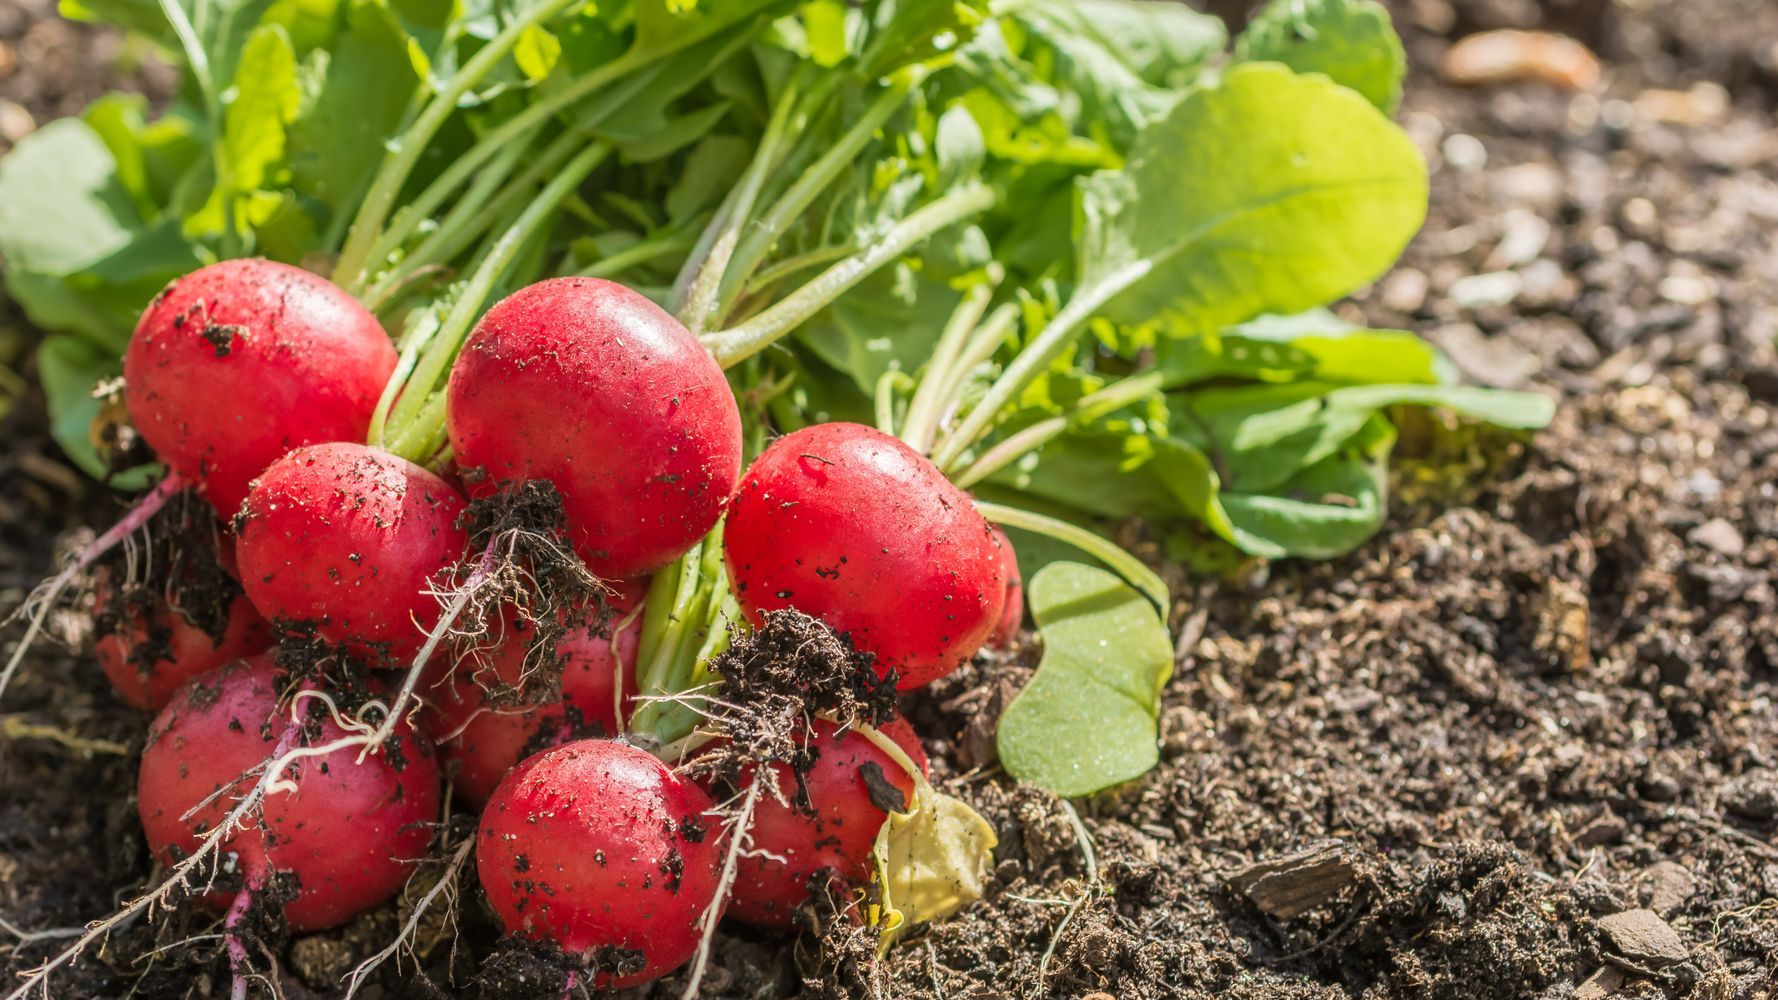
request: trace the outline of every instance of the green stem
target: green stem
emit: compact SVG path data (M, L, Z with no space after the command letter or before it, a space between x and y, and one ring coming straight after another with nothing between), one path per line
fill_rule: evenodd
M362 298L366 306L374 311L418 270L429 264L446 260L466 241L485 230L490 216L498 218L502 187L531 145L527 141L511 145L477 175L471 187L420 245L371 285Z
M964 295L947 322L909 407L901 436L910 447L923 454L931 448L946 397L941 394L949 379L949 374L970 334L978 326L993 296L993 289L989 284L972 286Z
M387 382L374 410L367 439L368 444L385 447L386 429L389 412L417 363L418 357L440 328L439 316L433 310L415 310L409 317L399 345L400 349L397 368Z
M1012 303L1006 303L995 309L984 323L972 334L945 380L939 396L941 400L954 402L962 398L970 376L977 367L988 362L1007 340L1021 315L1019 307ZM942 423L945 413L942 409L937 418Z
M741 295L742 299L755 295L782 280L800 271L839 260L856 251L856 247L849 243L825 246L786 258L764 267L748 282Z
M1134 262L1093 284L1077 289L1069 301L1031 342L1022 349L958 426L944 438L931 457L940 468L947 468L990 430L1004 408L1076 340L1088 319L1116 295L1145 276L1153 265L1146 259Z
M333 275L335 283L353 292L360 289L373 259L370 252L402 188L437 132L456 109L459 99L490 73L506 58L525 30L554 16L578 0L539 0L508 23L504 29L473 56L430 101L417 120L395 141L394 148L386 153L351 228Z
M1071 523L1020 509L976 499L975 508L990 522L1037 533L1066 543L1096 558L1123 577L1158 606L1164 616L1171 605L1168 590L1161 578L1135 557L1108 539Z
M436 406L431 400L432 393L453 362L493 288L533 234L553 215L556 205L609 154L609 147L596 143L582 150L539 194L491 248L466 284L458 291L438 333L426 347L390 418L402 430L397 439L411 446L434 437L433 423L442 424L442 397ZM407 426L424 406L427 411L420 436L410 433ZM399 450L395 453L420 460Z
M734 328L706 335L703 340L724 367L728 367L772 345L882 266L900 257L910 248L939 231L990 208L997 198L992 188L979 182L959 187L906 217L877 243L833 265L775 305Z
M668 255L688 251L693 244L685 234L673 234L639 242L614 253L581 269L578 273L581 277L609 278L622 273L631 267Z
M216 186L223 191L229 190L231 169L228 163L225 144L221 140L226 125L223 109L200 33L178 0L159 0L163 14L172 28L198 86L212 133L210 145ZM237 238L235 205L232 197L225 197L223 206L224 228L220 251L223 258L235 256L235 243ZM200 5L200 14L208 9Z
M877 381L874 391L875 417L877 428L885 434L895 435L895 395L898 390L903 391L913 386L914 381L907 373L899 371L886 371Z
M754 156L739 182L701 235L681 274L684 296L675 295L674 310L681 321L695 335L701 334L715 305L724 275L768 173L775 164L786 141L802 78L800 73L790 79L780 97Z
M722 291L718 298L720 314L731 307L751 276L776 242L790 226L842 172L855 168L855 158L881 127L903 104L923 74L914 66L896 75L856 122L806 170L802 172L755 226L748 227L746 239L735 252L733 263L722 280Z
M951 476L955 485L966 490L1013 462L1047 444L1074 423L1094 420L1123 406L1159 392L1164 384L1162 373L1155 371L1125 378L1081 398L1067 414L1046 419L1014 433L991 448L960 473Z

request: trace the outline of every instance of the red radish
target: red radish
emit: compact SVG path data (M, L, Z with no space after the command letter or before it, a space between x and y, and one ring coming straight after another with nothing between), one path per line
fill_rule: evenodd
M720 367L683 325L646 298L616 283L591 278L560 278L529 285L497 304L481 320L452 368L446 417L457 464L483 476L478 490L490 492L504 483L547 478L563 497L569 539L593 573L606 578L636 577L670 563L713 528L733 490L741 465L741 426L737 404Z
M281 776L296 786L292 791L273 790L220 849L235 856L236 867L249 888L276 872L295 876L296 895L283 906L290 930L301 932L333 927L392 896L411 876L413 863L425 856L439 804L438 770L429 742L404 724L383 754L357 762L358 748L351 747L295 763ZM139 813L150 849L167 865L191 853L259 779L257 772L282 747L319 746L346 735L330 718L314 719L293 730L290 709L277 703L287 679L266 654L201 677L172 700L154 721L142 759L138 783ZM204 897L208 904L222 909L236 894L225 892Z
M819 880L869 881L873 845L890 812L884 807L911 804L915 782L893 758L854 730L840 736L832 722L816 721L809 744L816 755L812 766L801 778L808 802L798 802L796 778L787 764L770 765L790 802L787 806L768 796L759 797L750 831L752 853L740 859L727 915L764 928L789 928L795 909L810 897ZM904 721L898 720L881 727L924 772L927 758ZM751 769L742 773L744 781L751 779Z
M126 405L137 430L168 466L196 484L223 517L232 516L248 492L250 480L294 447L317 442L364 439L378 398L396 365L397 353L375 316L344 291L308 271L261 259L234 259L207 266L172 282L141 316L123 360Z
M266 650L273 642L269 626L238 589L218 622L203 623L165 591L121 590L108 568L97 573L93 613L98 633L93 649L103 671L124 700L138 709L158 712L187 681L222 665Z
M876 654L879 672L898 671L900 689L916 688L948 674L981 648L1000 620L1006 588L999 548L992 527L930 462L898 439L859 424L832 423L809 426L777 440L749 468L731 505L724 536L725 556L739 602L758 625L766 612L794 608L847 635L857 649Z
M611 601L615 618L610 624L616 633L609 638L599 637L580 627L558 641L556 651L561 660L561 697L541 705L501 704L493 694L519 687L533 631L510 614L506 616L506 632L492 649L454 665L447 680L430 688L421 724L434 739L445 762L455 764L454 787L475 808L486 802L500 780L531 752L589 736L615 736L621 729L617 713L617 682L621 676L627 697L635 693L634 673L642 618L635 605L647 588L630 586Z
M585 956L601 966L594 987L616 989L652 981L683 965L697 949L704 914L714 904L726 844L709 795L648 753L619 742L586 739L530 756L501 783L483 812L476 854L479 880L508 934L554 942L571 954Z
M362 444L332 443L301 448L278 460L256 480L238 521L238 558L246 594L260 612L279 625L312 624L320 637L365 651L385 653L395 667L416 653L439 614L438 599L427 592L462 555L467 536L458 523L464 504L459 495L437 475L390 453Z
M994 531L999 544L1003 571L1006 581L1005 599L1000 620L989 640L989 646L996 649L1007 649L1016 638L1023 623L1024 609L1022 579L1014 549L1004 530L995 525Z

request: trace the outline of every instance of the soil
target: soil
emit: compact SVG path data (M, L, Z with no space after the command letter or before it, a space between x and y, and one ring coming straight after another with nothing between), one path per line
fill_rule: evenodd
M1427 422L1407 427L1390 524L1373 544L1334 562L1246 566L1232 578L1174 578L1180 661L1164 702L1162 766L1132 786L1075 804L1098 862L1089 873L1065 804L999 774L989 757L992 715L1036 659L1030 648L951 678L911 708L940 785L977 805L1001 838L987 899L902 942L880 963L854 942L781 941L734 930L720 936L704 995L977 998L1764 998L1778 995L1778 551L1778 121L1778 7L1765 0L1567 2L1402 0L1394 5L1415 67L1401 115L1434 167L1431 219L1398 270L1343 307L1357 319L1427 332L1478 383L1539 388L1562 399L1556 425L1525 441ZM52 650L33 657L8 695L0 760L0 917L19 929L75 928L150 884L129 790L143 722L112 696L91 658ZM25 397L0 432L0 600L9 608L52 563L51 538L69 541L119 508L56 459L35 401ZM546 955L493 944L495 932L472 888L462 894L455 935L434 916L420 922L421 959L380 968L360 996L553 996ZM212 995L227 981L208 916L183 914L132 927L55 979L55 997ZM1450 39L1478 29L1548 24L1587 40L1606 63L1601 91L1575 94L1536 84L1454 89L1434 69ZM340 996L339 977L392 938L405 908L392 907L254 956L291 997ZM41 118L70 110L67 84L25 82L39 67L20 63L0 91ZM0 962L16 970L55 952L57 940L15 943L0 929ZM9 0L0 37L15 46L48 4ZM678 996L677 976L652 994ZM193 934L190 946L145 954Z

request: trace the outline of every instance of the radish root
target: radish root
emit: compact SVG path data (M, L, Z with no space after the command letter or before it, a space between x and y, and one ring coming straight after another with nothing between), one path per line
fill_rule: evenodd
M0 698L4 694L13 676L42 630L54 605L73 582L94 562L145 526L164 507L168 500L186 487L185 479L171 471L118 522L82 549L62 571L39 586L13 616L29 615L27 629L0 672Z

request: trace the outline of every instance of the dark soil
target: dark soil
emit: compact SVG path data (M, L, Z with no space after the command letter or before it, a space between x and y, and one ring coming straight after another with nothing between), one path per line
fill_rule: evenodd
M990 721L1036 651L954 677L913 707L940 786L973 801L999 830L998 868L986 900L903 942L880 964L860 952L730 933L720 938L705 995L944 998L1397 997L1767 998L1778 994L1778 328L1778 9L1770 0L1551 2L1550 22L1592 42L1608 65L1602 94L1569 94L1530 84L1469 91L1446 87L1433 69L1449 38L1479 28L1544 24L1531 0L1402 0L1396 6L1416 66L1402 118L1435 167L1431 221L1399 269L1347 308L1369 322L1427 331L1475 381L1560 394L1557 425L1525 444L1430 422L1407 428L1392 521L1379 539L1342 561L1247 567L1237 581L1176 580L1180 663L1165 700L1163 766L1130 788L1076 804L1097 852L1090 874L1062 802L1012 784L986 758ZM0 761L0 917L23 930L78 926L149 883L129 786L142 722L114 698L89 658L52 652L34 658L8 696ZM9 608L47 567L57 531L105 521L117 507L57 463L29 399L0 433L0 602ZM468 887L455 937L434 917L421 922L421 965L384 966L365 997L547 996L548 962L533 952L495 947L493 929ZM54 997L124 996L145 967L137 997L208 995L223 987L208 916L187 916L132 930L55 981ZM392 938L403 911L393 908L271 950L286 997L337 996L339 976ZM54 953L56 940L15 945L0 930L0 960L17 969ZM196 945L138 961L151 944L196 934ZM18 38L9 9L0 12L0 39Z

